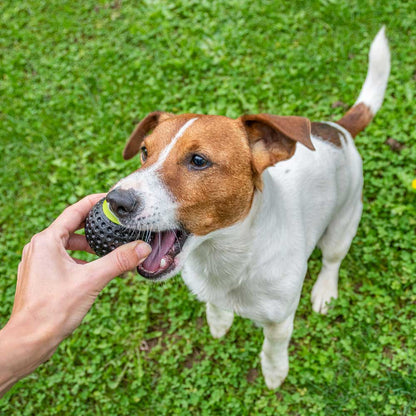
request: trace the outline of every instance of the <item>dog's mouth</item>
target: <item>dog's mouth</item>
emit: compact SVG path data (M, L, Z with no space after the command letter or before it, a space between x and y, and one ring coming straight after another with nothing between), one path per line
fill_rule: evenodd
M143 240L147 242L152 248L152 252L137 268L138 273L145 278L153 280L157 280L174 270L177 265L175 261L176 257L181 251L185 242L189 235L183 230L177 229L175 230L169 230L158 232L147 233Z

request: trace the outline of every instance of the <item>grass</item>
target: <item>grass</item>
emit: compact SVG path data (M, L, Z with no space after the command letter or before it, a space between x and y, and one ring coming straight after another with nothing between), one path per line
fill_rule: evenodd
M290 347L290 373L284 385L276 392L268 391L262 379L258 355L262 341L261 329L238 317L228 335L220 341L211 338L204 317L204 307L189 293L179 277L161 285L151 285L134 275L115 280L105 289L79 329L62 344L51 360L18 384L1 400L0 413L7 415L339 415L413 415L416 411L416 271L415 252L416 194L410 183L416 176L415 84L416 10L410 1L317 0L305 1L192 0L156 1L4 1L0 6L0 138L2 157L0 184L0 324L5 325L12 308L17 267L22 248L32 235L47 226L65 207L88 193L106 191L115 181L137 167L138 159L124 163L120 152L135 123L150 111L192 112L238 116L246 112L268 112L285 115L303 115L315 120L334 120L345 111L336 102L354 103L365 76L369 44L382 24L386 24L392 51L392 71L384 105L370 127L356 141L363 158L365 175L364 210L361 226L340 272L340 296L326 317L311 313L310 290L320 268L319 252L312 255ZM401 151L394 151L384 142L391 137L404 145Z

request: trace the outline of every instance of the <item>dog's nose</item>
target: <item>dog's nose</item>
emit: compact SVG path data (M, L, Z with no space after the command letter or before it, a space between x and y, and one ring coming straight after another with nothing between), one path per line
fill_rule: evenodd
M135 211L138 206L138 201L134 191L131 190L115 189L107 194L106 199L113 213L120 218L124 218L127 217Z

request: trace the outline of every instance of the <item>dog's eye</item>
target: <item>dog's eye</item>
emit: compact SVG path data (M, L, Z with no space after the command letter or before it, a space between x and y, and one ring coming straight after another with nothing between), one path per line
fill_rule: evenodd
M198 154L195 154L191 156L189 164L190 168L196 170L202 170L211 166L211 162L204 157Z
M142 162L145 162L148 156L148 152L146 146L142 146L141 149L141 158Z

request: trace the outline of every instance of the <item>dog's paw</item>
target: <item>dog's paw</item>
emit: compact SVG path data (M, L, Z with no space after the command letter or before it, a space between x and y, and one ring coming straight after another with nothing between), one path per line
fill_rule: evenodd
M224 324L222 323L223 324L209 325L210 332L212 336L212 337L217 339L223 337L228 331L231 326L231 324L229 325Z
M220 309L209 303L207 303L206 312L207 321L209 326L210 332L213 338L220 338L224 336L228 331L233 323L234 315L232 312L227 311Z
M263 351L262 351L260 355L261 359L262 372L264 377L266 386L271 390L276 389L280 386L288 375L289 367L288 357L281 357L278 362L273 362L269 359L267 357Z
M338 293L337 286L332 284L324 280L320 280L319 277L313 288L311 296L312 308L315 312L323 314L327 314L329 308L329 304L332 299L338 299Z

